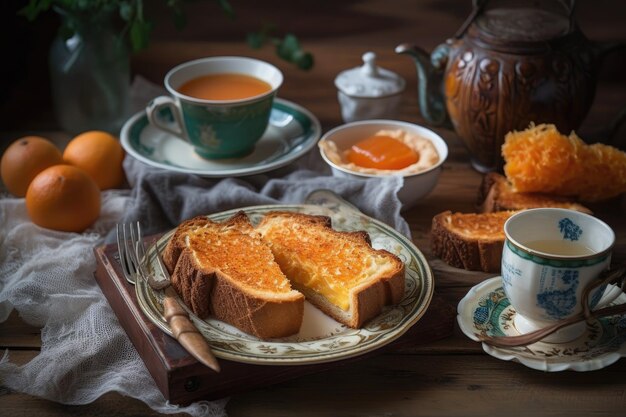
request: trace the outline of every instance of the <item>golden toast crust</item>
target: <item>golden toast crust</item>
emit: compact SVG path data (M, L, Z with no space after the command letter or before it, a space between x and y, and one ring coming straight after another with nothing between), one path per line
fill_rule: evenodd
M434 254L450 265L459 268L470 270L489 272L496 272L500 271L501 256L505 237L503 229L505 221L516 211L504 211L480 214L470 213L453 213L448 210L433 217L431 233L431 244Z
M500 174L491 172L485 175L479 188L478 203L478 211L484 213L497 211L516 210L544 207L549 207L566 208L583 212L588 214L592 214L591 210L584 206L570 199L559 196L555 196L539 193L526 193L516 192L514 188L507 178Z
M248 285L242 284L241 280L225 271L236 271L247 268L255 268L255 264L246 264L246 252L223 254L229 257L230 264L224 264L218 267L206 262L201 262L194 250L189 238L196 229L208 229L208 233L218 233L225 228L234 228L238 233L243 252L246 247L256 251L267 252L260 257L269 263L275 263L269 249L261 243L244 213L240 212L224 223L215 223L205 217L199 217L183 222L176 230L165 249L163 255L164 262L171 275L171 283L181 297L197 316L205 318L211 315L244 331L261 338L271 338L287 336L298 332L302 321L304 302L304 297L295 291L282 291L274 293L269 290L258 291ZM275 269L285 278L275 264ZM281 277L271 277L276 280Z
M272 212L267 214L256 229L252 227L245 213L241 212L222 223L214 223L206 217L199 217L183 222L173 234L163 253L163 260L172 277L172 284L185 303L201 318L212 316L233 325L246 332L261 338L283 337L298 332L302 320L304 296L325 313L348 326L357 328L380 313L385 305L399 303L404 294L404 265L400 259L385 250L376 250L372 248L369 235L365 231L341 232L332 229L330 218L290 212ZM249 268L260 268L258 262L249 264L250 258L242 257L235 251L213 258L201 256L194 252L194 245L190 243L190 236L204 236L208 233L222 233L226 229L233 228L242 235L241 239L260 239L264 231L272 227L283 228L296 225L302 229L286 241L296 250L305 245L303 239L315 239L314 249L304 253L305 259L313 264L336 265L345 262L350 267L356 265L355 256L368 260L385 261L380 274L367 280L352 282L349 294L350 306L348 312L331 303L319 293L294 281L290 284L298 291L277 292L268 297L267 291L254 291L225 272L226 268L216 266L225 259L236 267ZM264 236L260 250L267 250L273 263L280 257L271 255L272 241ZM331 254L334 246L350 249L352 257L341 251ZM379 264L374 264L373 269L378 270Z
M329 316L346 325L355 328L361 327L365 322L379 314L385 305L398 303L403 298L405 281L403 262L393 254L384 250L377 250L372 248L369 235L365 231L351 232L340 232L332 229L330 217L316 216L299 213L278 211L267 214L257 227L264 239L268 243L281 267L291 280L294 287L305 294L306 298ZM322 274L326 280L331 278L325 271L336 269L348 268L359 269L354 256L372 259L375 257L384 260L386 269L384 273L361 282L352 283L349 292L349 308L347 312L331 302L318 292L292 279L285 264L293 261L297 256L312 261L298 270L300 274ZM341 259L349 254L353 256L349 259Z

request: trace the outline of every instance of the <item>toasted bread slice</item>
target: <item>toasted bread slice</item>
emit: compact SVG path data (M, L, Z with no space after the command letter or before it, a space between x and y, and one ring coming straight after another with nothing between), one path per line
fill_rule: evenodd
M276 260L295 288L303 293L309 301L321 310L343 324L355 328L361 327L365 322L379 314L385 305L399 303L403 296L405 283L403 262L396 256L384 250L376 250L372 248L369 236L366 232L340 232L332 229L330 218L322 216L315 216L290 212L273 212L266 215L257 228L271 249Z
M171 275L172 284L184 301L198 317L205 318L211 315L244 331L261 338L271 338L287 336L298 332L302 322L304 303L304 295L292 289L288 280L281 271L269 248L261 239L242 211L223 223L216 223L205 217L199 217L183 222L177 229L164 250L163 260Z
M537 193L524 193L516 192L514 188L507 178L500 174L496 173L489 173L484 176L479 192L479 196L478 207L479 211L484 213L498 211L513 210L517 210L542 207L548 207L565 208L579 211L590 214L593 213L588 208L569 199L563 197Z
M448 210L433 217L431 233L431 241L433 253L449 265L469 270L489 272L499 272L503 245L505 237L503 227L506 220L516 211L504 211L489 213L453 213Z

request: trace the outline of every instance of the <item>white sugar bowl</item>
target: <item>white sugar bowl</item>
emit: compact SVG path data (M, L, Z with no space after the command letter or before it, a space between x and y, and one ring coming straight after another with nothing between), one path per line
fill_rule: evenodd
M401 94L405 88L405 80L396 73L377 66L375 52L366 52L362 58L364 62L362 66L341 72L335 79L335 84L338 90L338 98L341 108L342 117L345 122L373 119L392 119L397 117L399 107L401 103Z

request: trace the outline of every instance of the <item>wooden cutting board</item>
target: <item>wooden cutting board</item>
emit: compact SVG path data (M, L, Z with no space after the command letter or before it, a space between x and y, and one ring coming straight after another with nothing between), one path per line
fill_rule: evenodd
M263 387L297 377L331 368L396 348L424 343L446 337L451 335L456 314L454 307L435 296L424 316L402 337L381 349L357 357L330 363L292 366L258 365L242 363L220 359L222 370L219 374L200 364L182 348L176 340L163 332L144 315L137 301L134 286L128 283L123 276L118 256L117 245L112 244L95 248L94 252L97 260L96 279L123 327L137 350L162 393L171 403L184 405L202 399L216 399L259 387ZM147 237L146 241L148 247L156 237Z

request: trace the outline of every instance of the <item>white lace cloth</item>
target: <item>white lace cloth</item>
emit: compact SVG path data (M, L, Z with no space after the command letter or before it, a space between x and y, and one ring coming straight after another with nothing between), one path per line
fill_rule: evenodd
M24 205L24 199L2 197L0 204L0 322L4 322L14 307L23 320L32 325L41 327L42 348L40 354L22 367L12 363L8 352L0 359L0 381L6 388L67 404L86 404L111 391L139 399L155 410L167 414L186 412L193 416L226 416L224 409L227 400L210 402L201 401L184 408L168 404L157 387L101 291L93 276L96 264L92 249L103 242L105 236L122 216L130 199L128 191L104 191L101 218L84 234L57 232L41 228L29 221Z

